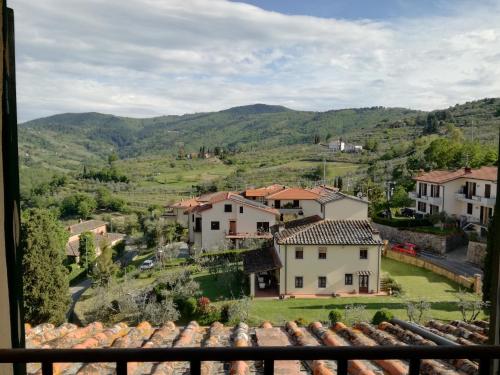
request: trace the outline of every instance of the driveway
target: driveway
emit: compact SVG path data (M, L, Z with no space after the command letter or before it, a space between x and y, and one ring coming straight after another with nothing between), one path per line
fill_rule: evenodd
M68 320L72 319L74 308L76 303L85 291L91 286L92 282L90 278L88 278L75 285L69 288L71 296L72 301L69 309L67 313L67 318ZM131 262L134 257L138 253L137 248L129 246L128 245L122 257L119 260L121 264L121 267L125 267Z
M70 290L71 297L72 299L70 307L67 313L67 318L69 321L72 317L72 316L74 309L76 303L84 292L91 286L91 279L88 278L69 288Z
M483 271L478 267L466 261L467 246L461 247L447 253L443 256L428 252L420 252L420 258L427 260L448 270L455 273L468 277L473 277L475 273L482 275Z

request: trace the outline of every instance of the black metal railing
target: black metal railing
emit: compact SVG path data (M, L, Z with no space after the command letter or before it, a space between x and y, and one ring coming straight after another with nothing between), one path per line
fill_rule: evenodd
M116 363L116 375L127 375L127 362L190 362L190 374L196 375L200 374L202 361L230 362L235 361L264 361L264 374L274 374L274 360L300 360L304 361L319 360L331 360L337 362L337 375L347 375L348 360L367 360L396 359L409 361L409 375L418 375L422 359L470 359L479 363L479 375L486 375L490 373L492 359L500 359L500 346L478 345L476 346L385 346L363 347L269 347L223 348L135 348L71 349L0 349L0 363L42 363L42 375L52 375L54 363Z

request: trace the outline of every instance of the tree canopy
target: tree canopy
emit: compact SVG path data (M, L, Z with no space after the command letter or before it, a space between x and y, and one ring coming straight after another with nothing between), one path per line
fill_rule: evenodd
M25 318L32 324L49 323L59 324L63 322L70 302L67 272L63 264L66 257L65 248L68 237L68 233L62 225L58 223L56 216L49 211L42 209L30 209L23 213L21 228L21 246L24 252L22 261L23 267L23 285Z

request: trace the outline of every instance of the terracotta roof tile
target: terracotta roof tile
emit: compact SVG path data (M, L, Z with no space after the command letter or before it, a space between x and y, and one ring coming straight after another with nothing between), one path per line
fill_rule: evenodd
M308 327L298 327L294 321L287 322L283 328L264 321L260 328L250 327L243 322L233 327L227 327L217 322L208 327L202 327L193 321L183 328L169 321L156 329L146 322L131 328L121 322L107 329L97 322L84 327L67 324L57 327L50 324L45 324L29 328L26 337L27 346L33 348L62 348L137 347L147 348L160 347L206 347L287 346L291 345L306 346L363 346L386 345L402 346L407 345L436 345L435 343L397 325L385 322L377 326L366 323L358 323L352 328L339 322L330 329L315 321ZM428 330L447 337L461 345L474 345L483 343L486 337L486 323L481 322L468 323L457 321L447 324L430 321L427 326ZM362 375L372 375L378 373L385 373L389 375L402 375L407 373L407 363L396 360L349 360L349 371ZM433 360L422 360L422 371L428 374L445 375L474 375L478 373L478 363L470 360L452 360L448 362ZM143 363L128 363L127 371L131 374L180 374L189 372L189 364L183 362ZM299 367L296 361L284 362L276 361L274 369L293 374L306 374L312 371L316 374L331 375L335 373L335 363L327 360L317 360ZM261 364L254 361L236 361L231 363L229 369L224 367L224 363L209 361L201 363L202 375L229 373L238 374L259 373ZM115 363L56 363L54 367L54 374L113 374L115 370ZM28 374L41 374L40 364L29 364Z
M478 179L482 180L495 181L497 180L497 167L484 166L478 169L468 169L464 168L457 170L453 171L443 170L436 170L429 172L420 174L413 179L418 181L434 183L439 184L462 178Z
M88 220L80 223L79 223L69 226L69 230L72 236L73 235L80 234L87 231L90 231L102 226L107 225L107 222L99 220Z
M265 197L269 195L285 189L286 187L283 185L278 184L274 184L269 186L253 189L248 189L244 191L244 195L247 197Z
M289 188L267 196L267 200L314 200L320 197L320 194L304 189L300 188Z
M276 239L279 244L310 245L378 245L383 243L371 226L369 220L322 220L317 222L300 226L296 226L276 233Z

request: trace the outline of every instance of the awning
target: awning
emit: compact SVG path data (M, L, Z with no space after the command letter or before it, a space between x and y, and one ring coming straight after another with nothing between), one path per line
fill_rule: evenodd
M261 249L248 251L244 253L243 260L244 272L248 274L252 273L263 272L278 269L282 267L282 264L279 255L274 247L268 247Z
M356 274L362 276L368 276L372 274L372 272L368 270L365 270L361 271L357 271Z

